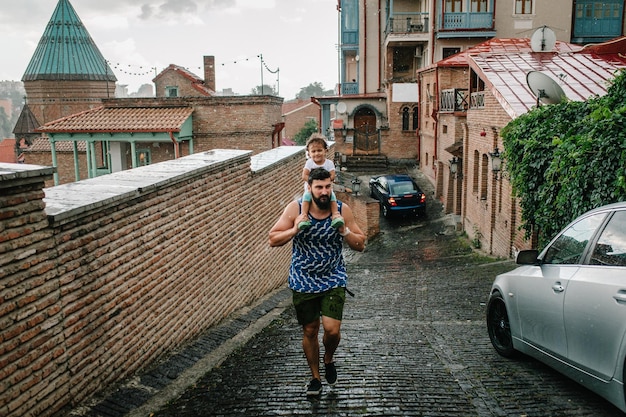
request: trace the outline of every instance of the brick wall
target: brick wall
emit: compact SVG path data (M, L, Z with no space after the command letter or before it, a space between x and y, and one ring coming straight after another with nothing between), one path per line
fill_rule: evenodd
M478 236L483 250L494 255L509 258L518 250L531 248L531 242L523 238L524 232L519 230L520 222L520 212L517 200L513 198L511 185L506 175L495 177L492 171L490 154L496 146L502 152L503 146L499 130L510 121L510 117L499 104L494 96L485 92L485 108L470 111L467 118L468 132L468 141L465 152L466 158L466 185L465 230L471 238ZM477 186L474 191L474 181Z
M268 231L291 200L302 193L301 171L305 157L302 147L282 147L253 156L251 151L217 150L74 183L44 189L44 183L52 174L52 169L25 165L2 165L3 170L32 170L21 176L2 174L0 213L0 416L51 415L66 405L77 404L96 391L138 370L241 308L286 283L291 247L269 248ZM377 205L346 195L362 228L377 227Z
M48 80L24 81L25 89L30 109L40 125L76 113L101 106L102 100L115 95L115 83L104 81L70 81Z

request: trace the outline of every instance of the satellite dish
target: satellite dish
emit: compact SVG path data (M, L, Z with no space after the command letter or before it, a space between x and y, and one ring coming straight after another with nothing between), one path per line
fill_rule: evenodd
M543 26L535 31L531 37L530 41L530 45L533 52L550 52L554 47L556 43L556 36L553 30L546 26Z
M532 92L537 98L537 105L539 105L539 100L545 104L559 104L566 96L563 90L558 83L547 75L537 71L530 71L526 77L527 83Z
M344 114L346 112L347 108L346 104L343 102L339 102L337 105L337 110L340 114Z

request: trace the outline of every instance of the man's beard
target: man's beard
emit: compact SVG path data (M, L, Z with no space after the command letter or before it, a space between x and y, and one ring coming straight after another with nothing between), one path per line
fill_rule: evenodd
M312 196L312 199L319 209L326 210L330 209L331 202L329 196L321 196L318 198Z

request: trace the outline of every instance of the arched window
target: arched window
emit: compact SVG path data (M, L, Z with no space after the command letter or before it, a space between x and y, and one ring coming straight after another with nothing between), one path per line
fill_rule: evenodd
M418 128L418 108L417 106L413 108L412 113L412 128L413 130L417 130Z
M409 130L409 122L410 120L409 107L404 107L402 110L402 130L405 131Z

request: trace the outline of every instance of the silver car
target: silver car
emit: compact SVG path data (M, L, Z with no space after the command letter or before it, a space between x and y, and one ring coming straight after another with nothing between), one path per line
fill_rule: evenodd
M608 205L589 211L572 222L553 239L540 254L536 250L521 251L517 257L517 263L522 265L514 270L497 276L492 286L487 306L487 328L492 345L499 354L505 357L513 357L520 352L536 358L605 398L626 413L624 382L626 350L626 202Z

